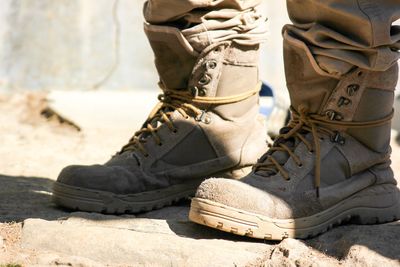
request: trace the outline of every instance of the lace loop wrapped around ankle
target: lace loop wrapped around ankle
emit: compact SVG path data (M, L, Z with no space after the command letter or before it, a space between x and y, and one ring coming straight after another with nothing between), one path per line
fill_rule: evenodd
M164 93L159 95L158 98L159 102L152 111L143 125L141 130L137 131L125 146L124 145L118 155L128 151L139 150L146 158L148 154L143 144L146 142L147 136L152 136L157 144L161 146L162 142L157 133L159 126L156 125L165 123L172 132L176 132L177 130L170 117L174 111L178 112L185 118L203 118L201 121L210 123L204 118L205 111L197 107L199 104L218 105L236 103L257 95L261 87L261 83L258 83L254 89L244 93L225 97L206 97L194 96L187 90L177 90L162 88Z

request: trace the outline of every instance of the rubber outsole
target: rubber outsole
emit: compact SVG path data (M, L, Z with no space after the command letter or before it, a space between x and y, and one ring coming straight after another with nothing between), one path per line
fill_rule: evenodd
M400 201L399 192L393 194L359 197L355 196L343 201L332 207L314 215L307 217L295 219L275 219L265 216L241 210L209 200L198 198L192 198L189 220L213 228L239 235L253 238L269 240L282 240L285 238L292 238L305 239L313 237L323 233L335 226L342 224L347 221L351 221L358 224L371 224L391 222L400 219ZM362 203L368 203L364 206Z
M162 189L132 194L122 195L104 191L94 190L78 187L71 186L63 183L55 182L53 188L53 194L52 201L59 206L74 210L112 214L137 213L149 211L169 206L183 199L193 197L199 185L205 179L188 179L186 183L171 186ZM239 179L250 173L252 166L245 166L222 171L211 176L235 179Z
M83 188L71 186L57 182L56 181L53 187L53 195L52 199L55 204L69 209L76 210L102 213L109 214L113 214L136 213L148 211L161 208L172 204L180 200L193 196L197 188L201 181L193 181L189 183L171 186L167 188L158 190L144 192L135 194L121 195L103 191L91 190Z

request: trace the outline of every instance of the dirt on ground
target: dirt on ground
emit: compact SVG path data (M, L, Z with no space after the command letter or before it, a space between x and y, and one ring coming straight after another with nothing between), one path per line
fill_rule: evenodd
M101 124L101 110L81 116L94 116L100 121L89 126L81 125L54 108L45 92L0 94L0 266L223 266L400 266L400 221L387 224L366 226L348 225L335 228L327 233L306 241L290 239L279 242L260 241L231 235L193 224L187 220L189 201L182 201L174 206L142 214L115 216L70 211L57 208L51 203L52 185L62 167L73 163L88 164L104 162L124 144L139 126L126 123L126 127L115 127ZM392 141L394 173L400 173L400 147Z

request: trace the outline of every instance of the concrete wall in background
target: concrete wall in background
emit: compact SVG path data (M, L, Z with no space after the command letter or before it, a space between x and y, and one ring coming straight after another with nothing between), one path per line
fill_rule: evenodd
M114 89L157 88L156 84L158 79L153 64L153 56L142 29L143 20L142 13L143 0L1 0L0 5L0 89L12 90L19 89L27 90L43 89L47 90L58 89L72 90L77 89ZM270 41L264 48L262 60L261 77L277 89L284 89L282 54L282 40L280 35L281 27L288 21L285 8L285 1L268 1L268 6L263 7L270 16L271 32Z
M154 74L151 52L142 30L142 1L131 0L3 0L0 3L0 87L12 89L83 89L106 88L133 88L154 86L157 80Z

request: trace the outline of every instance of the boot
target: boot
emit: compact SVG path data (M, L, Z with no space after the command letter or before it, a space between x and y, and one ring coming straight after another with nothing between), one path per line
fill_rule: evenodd
M397 63L385 71L376 72L354 67L348 72L338 77L328 76L319 69L308 54L309 50L303 45L295 46L286 42L284 47L287 78L292 107L291 112L292 117L287 127L283 128L271 148L254 167L252 172L241 180L209 179L201 184L191 205L190 218L194 222L232 233L262 239L280 240L287 237L296 238L308 238L324 232L333 226L348 220L362 224L382 223L400 219L400 194L390 166L390 134L394 91L398 78L398 70ZM285 40L291 39L286 33Z
M241 45L231 41L213 44L199 53L190 45L177 28L164 26L145 25L145 30L155 55L155 62L160 78L160 86L163 92L159 97L160 102L151 113L143 126L120 152L103 165L85 166L69 166L63 169L54 186L53 200L58 205L77 210L111 213L132 213L154 209L169 205L174 201L194 195L196 188L207 177L222 176L228 178L239 178L250 171L252 166L265 150L267 137L263 118L258 115L258 93L260 86L258 78L258 45Z

